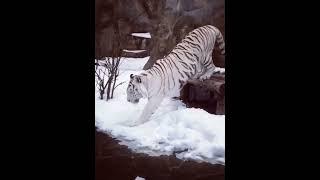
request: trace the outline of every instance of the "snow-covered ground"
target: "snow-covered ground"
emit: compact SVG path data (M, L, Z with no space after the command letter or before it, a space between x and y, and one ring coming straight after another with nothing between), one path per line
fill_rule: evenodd
M149 33L132 33L131 35L133 36L147 38L151 38L151 34Z
M158 110L152 115L151 120L139 126L129 127L124 124L138 118L147 102L147 99L141 99L138 104L132 104L126 100L126 90L128 83L130 74L137 74L142 71L143 66L147 61L149 57L145 58L124 58L120 65L120 74L117 83L126 82L116 88L114 94L114 98L108 101L100 100L96 91L95 110L95 123L99 130L103 131L120 140L122 144L126 145L131 149L138 152L146 153L153 156L164 155L169 155L175 152L177 157L181 159L192 159L198 161L204 161L215 164L216 163L224 164L225 160L225 115L213 115L201 109L193 108L187 108L181 101L168 98L164 100ZM219 69L219 71L224 71L224 69Z

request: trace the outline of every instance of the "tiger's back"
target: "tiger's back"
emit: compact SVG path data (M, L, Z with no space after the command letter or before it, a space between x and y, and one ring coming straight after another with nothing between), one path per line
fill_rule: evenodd
M145 75L149 74L153 76L157 77L161 80L159 89L158 93L164 94L168 96L177 96L179 93L182 87L186 84L187 80L200 78L204 75L203 79L207 79L212 75L215 68L212 59L212 52L215 47L219 48L223 55L225 51L225 45L224 40L220 31L215 27L211 25L207 25L195 29L186 35L184 39L179 43L175 47L167 56L162 59L157 60L153 67L146 71Z

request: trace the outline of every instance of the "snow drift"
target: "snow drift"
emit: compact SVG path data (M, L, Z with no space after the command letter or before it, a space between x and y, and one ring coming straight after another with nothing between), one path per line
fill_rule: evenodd
M138 104L133 104L126 101L126 90L128 83L130 74L137 74L142 71L142 67L147 62L148 58L123 58L120 67L120 75L117 83L126 82L115 89L114 98L108 101L98 99L98 93L96 93L95 123L99 130L105 132L121 141L121 144L125 144L131 149L137 152L142 152L153 156L174 154L181 159L192 159L198 161L204 161L215 164L216 163L224 164L225 160L225 115L213 115L201 109L191 108L186 108L184 104L178 100L174 100L170 98L166 98L148 122L134 127L129 127L123 124L138 118L148 100L142 98ZM224 69L219 69L219 71L224 71Z

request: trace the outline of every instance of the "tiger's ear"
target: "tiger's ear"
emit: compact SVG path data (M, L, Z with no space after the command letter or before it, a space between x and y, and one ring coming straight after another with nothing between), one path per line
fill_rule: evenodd
M130 78L133 79L134 75L133 77L133 74L130 74Z

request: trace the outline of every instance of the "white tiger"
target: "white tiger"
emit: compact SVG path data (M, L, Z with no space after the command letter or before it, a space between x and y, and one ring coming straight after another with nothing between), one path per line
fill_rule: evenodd
M209 78L215 71L215 66L212 60L212 54L214 47L219 47L221 54L225 54L225 45L223 37L220 31L215 27L211 25L206 25L193 30L178 44L175 47L167 56L162 59L157 60L155 64L149 69L138 75L130 74L130 81L127 88L127 101L134 103L138 103L140 98L144 97L148 98L148 102L145 107L139 119L130 123L132 126L141 124L147 121L160 104L164 97L174 97L179 96L180 91L189 79L198 79L203 80Z

